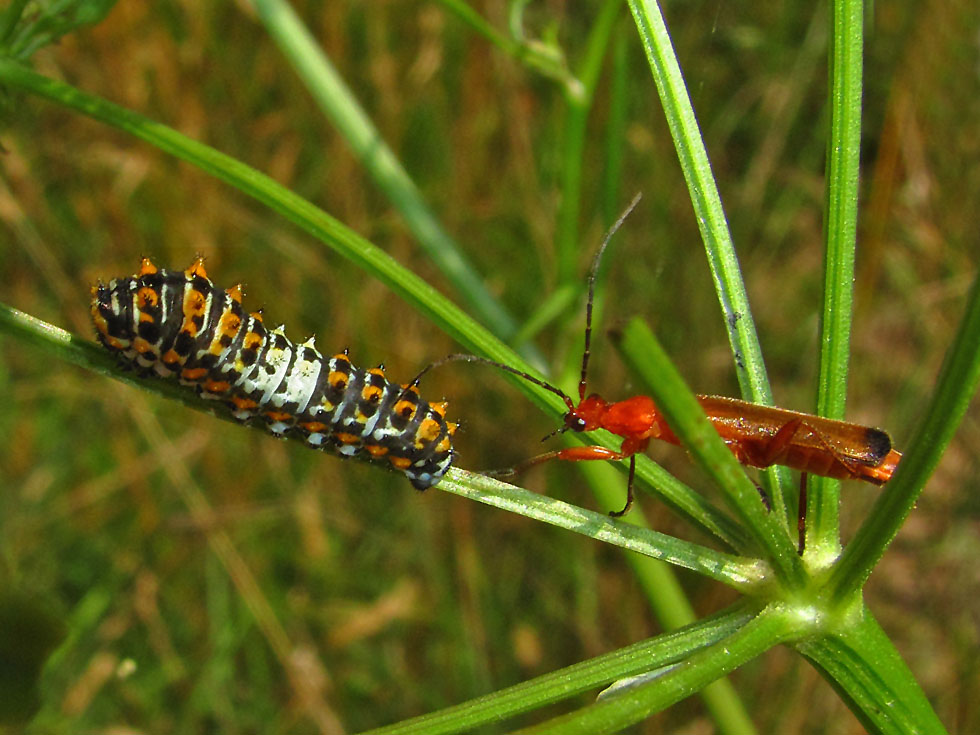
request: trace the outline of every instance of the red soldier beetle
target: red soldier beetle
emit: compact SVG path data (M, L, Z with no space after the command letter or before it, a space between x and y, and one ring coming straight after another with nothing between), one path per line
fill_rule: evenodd
M852 479L882 485L891 478L902 456L893 446L890 436L880 429L721 396L698 395L697 399L709 420L740 463L758 468L782 465L802 472L801 491L807 474L839 479ZM559 388L529 374L493 360L466 354L450 355L436 364L456 360L488 364L516 375L557 395L564 401L568 409L563 419L564 425L544 438L567 431L582 432L604 429L623 438L619 451L596 445L562 448L530 458L510 469L493 472L497 475L509 475L553 459L575 462L595 460L630 460L626 502L621 510L609 512L614 518L624 515L632 506L636 453L645 452L651 439L681 444L650 396L639 395L616 402L608 402L596 393L586 395L595 283L601 258L611 238L639 201L639 194L607 232L593 261L589 277L583 356L577 403Z

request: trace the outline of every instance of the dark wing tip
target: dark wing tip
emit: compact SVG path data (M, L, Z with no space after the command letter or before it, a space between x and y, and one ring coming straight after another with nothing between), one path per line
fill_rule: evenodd
M865 435L865 442L867 446L870 459L874 466L883 462L894 446L890 437L885 431L875 428L867 428Z

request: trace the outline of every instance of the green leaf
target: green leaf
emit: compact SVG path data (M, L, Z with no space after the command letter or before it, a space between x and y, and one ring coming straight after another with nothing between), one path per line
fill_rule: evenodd
M524 712L531 711L618 680L689 659L696 652L730 639L753 621L756 612L751 606L739 604L685 628L620 649L444 710L371 731L361 735L439 735L467 732L483 724L498 722Z
M551 720L540 725L516 731L522 735L598 735L620 732L623 728L636 723L699 691L713 681L737 668L780 642L791 639L797 634L797 619L776 607L764 609L759 615L728 637L695 653L650 681L605 698L586 708Z

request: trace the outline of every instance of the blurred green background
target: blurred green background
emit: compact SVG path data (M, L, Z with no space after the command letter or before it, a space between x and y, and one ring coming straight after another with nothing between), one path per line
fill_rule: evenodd
M659 633L619 550L433 491L419 497L402 478L222 422L51 360L9 337L0 337L0 580L63 616L69 634L45 671L34 732L324 732L357 731L444 707ZM313 333L325 353L348 347L357 365L386 364L393 379L407 380L426 363L459 348L382 286L246 196L136 140L35 98L9 98L0 154L0 301L87 336L90 284L134 272L143 254L168 267L184 267L200 252L217 284L245 283L247 303L300 340ZM868 19L863 169L849 419L888 428L900 448L912 433L951 337L979 255L976 211L980 190L980 10L973 1L877 3ZM482 273L488 288L519 320L533 313L556 287L555 235L569 107L560 86L490 44L437 2L346 1L293 3L436 212ZM826 108L825 7L805 4L734 4L715 1L667 4L665 12L724 199L779 405L805 411L813 406L820 290ZM311 100L245 3L122 3L100 24L69 36L33 58L36 69L147 115L254 166L314 202L462 303L419 249L397 215ZM728 345L687 194L645 59L624 4L615 34L628 85L624 161L616 181L607 177L610 65L607 60L589 119L579 233L581 279L608 220L638 190L645 197L616 240L605 266L609 286L592 362L591 387L614 399L628 396L632 386L604 332L638 313L650 322L696 391L725 394L736 392ZM952 732L980 732L980 505L978 412L972 410L904 530L870 581L866 598ZM424 382L425 397L451 399L450 416L460 421L457 465L469 469L506 466L539 450L538 439L553 428L511 386L483 367L459 364L435 370ZM777 649L732 677L761 733L851 733L862 728L826 683L797 656ZM577 69L599 3L530 2L522 19L528 37L554 39ZM577 360L583 308L577 300L534 341L554 369ZM527 486L595 506L575 468L550 465L522 478ZM699 699L691 699L648 722L639 732L713 732ZM681 577L699 614L719 609L732 593L686 573ZM844 494L845 535L861 519L878 491L852 482ZM650 454L700 489L705 485L680 449L654 446ZM705 542L643 495L640 503L657 529ZM509 3L484 0L471 5L500 30L507 30Z

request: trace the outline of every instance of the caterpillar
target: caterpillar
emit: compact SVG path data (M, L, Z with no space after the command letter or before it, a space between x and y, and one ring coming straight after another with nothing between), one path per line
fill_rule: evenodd
M176 379L195 390L203 398L224 402L238 421L261 423L275 436L299 439L312 448L333 452L344 458L356 457L403 473L418 491L438 483L453 462L452 437L458 425L445 421L446 403L422 401L416 380L403 386L387 380L383 367L363 369L354 366L345 351L326 359L314 346L313 337L299 345L286 338L283 327L267 330L261 312L245 313L240 284L224 291L209 280L200 257L185 271L158 268L145 257L137 274L92 286L91 313L99 342L140 373Z

